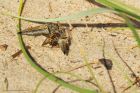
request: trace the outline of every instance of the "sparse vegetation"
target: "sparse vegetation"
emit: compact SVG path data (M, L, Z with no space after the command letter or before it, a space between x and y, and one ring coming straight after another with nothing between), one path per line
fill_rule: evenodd
M122 17L125 21L127 25L130 29L131 30L136 41L138 46L140 47L140 38L138 33L136 30L135 24L134 21L136 21L140 22L140 15L139 10L132 7L124 4L121 2L117 0L87 0L91 2L96 2L102 5L104 5L104 8L93 8L86 11L80 12L72 15L59 18L49 19L37 19L27 18L22 16L22 12L24 4L24 1L22 0L20 0L20 3L18 12L18 16L14 14L8 13L4 13L7 15L9 15L13 17L18 19L18 21L17 28L18 28L17 32L20 32L21 30L21 20L25 20L26 21L42 23L62 21L67 20L71 20L75 19L75 20L79 18L87 16L101 13L105 13L108 12L113 13ZM60 73L50 73L45 70L39 66L38 65L34 59L33 61L33 59L27 50L24 44L22 36L19 34L18 33L18 38L21 49L26 59L29 63L34 68L39 72L45 76L39 83L37 86L36 91L35 89L34 93L37 93L37 89L41 83L45 78L49 78L48 79L53 81L61 85L62 86L72 89L74 91L81 93L107 93L106 89L101 86L103 85L99 83L97 77L96 79L95 74L93 70L92 69L91 65L88 61L88 60L85 55L83 50L81 48L81 55L83 58L84 66L86 66L91 75L91 79L95 81L95 85L99 88L99 91L98 91L94 89L90 89L82 88L78 86L71 84L70 83L63 80L56 76L54 75ZM134 82L133 82L128 78L127 73L123 72L124 78L129 82L128 85L130 86L134 85ZM66 73L74 77L75 77L80 80L86 82L91 80L85 80L81 78L80 77L70 73L71 72L66 72L62 74L64 74ZM121 73L122 69L120 65L115 63L118 63L116 62L114 63L119 69ZM114 60L113 57L112 60ZM108 53L107 55L109 55Z

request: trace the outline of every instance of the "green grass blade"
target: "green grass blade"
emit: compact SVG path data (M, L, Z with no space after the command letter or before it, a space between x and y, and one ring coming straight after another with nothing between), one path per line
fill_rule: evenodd
M33 93L37 93L38 89L41 84L46 78L47 77L43 77L38 83L36 86L36 87Z
M139 13L140 10L133 7L125 4L118 0L94 0L97 2L104 5L109 8L116 11L116 12L120 12L125 14L132 18L138 20L136 21L140 21L140 11Z
M112 61L114 65L115 64L117 67L118 71L122 74L124 75L122 75L125 80L126 80L128 85L132 87L133 85L133 80L132 82L127 71L124 71L124 67L123 69L122 65L119 64L117 59L116 58L112 58L114 57L110 54L109 55L110 51L107 51L106 54L109 58L110 56L110 59L114 61ZM136 90L135 86L134 88L133 86L133 93L137 93Z
M61 71L62 72L57 72L53 73L54 75L59 74L66 74L71 76L74 77L79 80L87 83L86 80L83 79L79 76L69 72ZM46 77L44 77L40 80L39 80L38 84L37 84L35 89L33 93L37 93L39 87L44 80L48 78Z
M133 24L129 19L128 17L130 17L138 21L140 21L140 11L139 13L140 10L137 9L133 7L126 5L121 2L117 0L118 1L114 0L96 0L96 2L100 3L111 9L115 11L121 16L125 19L127 24L131 30L138 44L139 47L140 45L140 38L134 26L133 25Z
M18 34L18 38L20 46L24 56L25 56L26 59L32 67L33 67L39 72L49 79L50 80L51 80L63 86L71 89L80 93L98 93L94 90L92 90L81 88L79 87L68 83L52 74L46 71L35 63L33 59L31 57L26 49L25 45L24 44L23 39L21 35L22 34ZM23 0L20 0L20 3L18 12L18 16L20 16L22 12L23 6L23 2L24 4ZM21 19L18 19L17 32L20 32L21 30Z
M131 30L133 34L135 39L136 39L138 45L140 48L140 37L134 26L132 22L128 17L124 16L122 17L125 19L126 23Z
M28 18L20 16L13 15L11 14L6 14L9 15L15 18L19 18L26 21L34 22L43 23L52 22L63 21L68 20L81 18L82 17L91 15L101 13L110 12L110 10L105 8L93 8L89 9L85 11L83 11L79 13L67 16L58 18L42 19L36 19Z
M86 55L85 52L83 48L81 48L80 51L82 58L83 56L84 63L88 69L93 79L94 81L95 79L95 82L97 85L101 93L107 93L101 85L97 79L95 74L92 69L92 67L89 63L87 57L86 59Z

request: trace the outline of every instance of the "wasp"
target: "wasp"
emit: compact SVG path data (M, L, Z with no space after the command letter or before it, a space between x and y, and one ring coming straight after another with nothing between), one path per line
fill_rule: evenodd
M62 52L66 55L68 55L69 51L69 48L71 44L71 39L70 30L69 28L64 26L60 26L60 24L54 23L46 23L48 24L44 24L39 26L28 28L20 32L19 34L31 36L40 36L42 35L46 37L46 39L43 43L42 46L46 45L47 44L51 45L52 47L56 46L61 48Z

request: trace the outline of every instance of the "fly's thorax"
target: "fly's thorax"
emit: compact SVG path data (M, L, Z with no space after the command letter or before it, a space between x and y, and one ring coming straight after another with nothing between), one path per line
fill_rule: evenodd
M59 31L59 26L58 25L53 23L49 23L48 25L48 29L50 33L50 34L57 33L58 29Z
M60 27L59 30L60 35L61 33L61 38L64 38L69 37L69 32L68 34L69 28L67 27Z

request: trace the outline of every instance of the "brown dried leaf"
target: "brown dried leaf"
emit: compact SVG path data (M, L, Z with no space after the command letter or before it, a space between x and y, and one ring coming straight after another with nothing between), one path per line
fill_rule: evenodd
M6 50L8 46L7 44L2 44L4 45L0 45L0 53L2 51L6 51Z
M18 56L22 53L22 50L20 50L18 51L12 55L12 58L16 58ZM26 46L27 49L31 49L31 47L30 46Z

